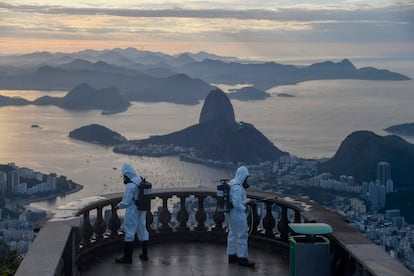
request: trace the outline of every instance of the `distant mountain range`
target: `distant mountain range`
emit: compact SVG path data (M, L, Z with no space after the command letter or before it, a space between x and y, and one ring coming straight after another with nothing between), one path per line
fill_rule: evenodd
M82 83L86 83L95 89L114 87L130 101L169 102L181 104L197 104L207 96L209 92L216 88L208 83L238 84L243 83L251 84L255 88L263 91L276 85L291 84L309 80L332 79L396 80L408 80L409 78L401 74L371 67L366 67L358 69L347 59L337 63L329 61L301 67L270 62L263 63L242 61L232 57L223 57L203 52L195 54L185 53L178 55L169 55L157 52L141 51L134 48L120 49L116 48L111 50L87 50L75 53L53 53L43 52L17 56L3 56L0 62L0 89L61 90L70 90ZM243 100L257 99L257 90L250 90L232 96Z
M17 105L17 106L33 104L34 105L55 105L61 108L69 110L94 110L92 109L102 110L102 114L111 114L125 111L130 106L130 102L122 95L119 92L116 87L111 87L100 89L94 89L85 83L77 86L66 94L64 97L55 97L45 96L38 98L33 101L29 101L18 97L10 97L0 96L0 106L13 105Z

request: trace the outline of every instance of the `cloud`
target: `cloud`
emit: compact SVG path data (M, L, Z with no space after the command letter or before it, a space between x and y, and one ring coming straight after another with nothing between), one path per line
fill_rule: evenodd
M269 53L278 43L293 44L311 43L316 45L342 43L347 44L354 43L365 44L376 48L380 44L390 46L393 42L413 44L414 40L414 4L410 1L393 2L385 1L357 1L353 0L331 1L324 0L312 1L263 0L254 2L243 0L237 2L224 0L220 6L214 1L199 1L169 2L167 7L156 0L152 1L151 6L144 5L144 1L134 1L135 6L129 8L117 6L116 1L111 4L90 6L75 6L78 0L74 0L71 7L59 0L54 1L55 5L46 5L44 0L39 0L37 5L31 5L0 3L1 20L0 29L3 38L16 38L76 40L117 41L123 41L147 43L181 43L185 45L197 44L201 47L205 45L228 45L235 43L245 44L246 50L250 45L257 50L260 43L269 43Z
M0 3L0 8L3 9L16 12L29 13L71 15L108 15L124 17L163 17L186 18L198 18L202 19L213 18L272 20L281 21L307 21L330 20L383 20L386 18L396 21L405 20L405 21L414 22L414 4L409 1L392 5L388 5L384 7L374 7L365 5L364 7L356 6L353 8L338 5L332 6L327 5L319 6L302 5L298 7L283 8L285 7L276 7L272 9L261 9L255 8L243 9L239 8L229 9L218 8L202 9L184 9L180 7L167 9L123 8L103 8L87 7L79 8L62 6L40 5L19 5ZM365 1L350 1L361 3Z

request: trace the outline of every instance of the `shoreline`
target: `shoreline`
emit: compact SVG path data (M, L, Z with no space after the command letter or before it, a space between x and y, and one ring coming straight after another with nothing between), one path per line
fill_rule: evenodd
M47 195L39 197L34 198L22 199L17 199L17 205L25 209L27 209L28 205L32 203L46 200L56 198L62 196L62 194L50 194L52 195ZM72 183L76 186L75 189L74 189L64 193L63 196L71 194L76 193L83 189L84 186L73 182Z

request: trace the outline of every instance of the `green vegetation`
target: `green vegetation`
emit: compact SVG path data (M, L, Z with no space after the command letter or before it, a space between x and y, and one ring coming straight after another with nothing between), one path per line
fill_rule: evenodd
M16 250L9 252L7 246L0 240L0 270L0 274L1 276L5 276L14 275L22 260L22 258L18 253Z

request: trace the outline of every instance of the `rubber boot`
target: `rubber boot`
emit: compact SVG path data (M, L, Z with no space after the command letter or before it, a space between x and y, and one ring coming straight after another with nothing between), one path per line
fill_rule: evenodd
M237 255L233 254L235 255L228 255L228 263L236 263L238 262L238 258Z
M254 267L255 265L255 263L254 262L250 262L247 258L239 258L238 261L239 265L249 267Z
M142 250L142 254L139 255L139 257L141 260L148 261L148 248L147 241L143 241L141 242Z
M120 263L131 264L132 262L133 246L133 242L124 242L124 253L122 257L118 258L117 257L115 261L116 263Z

